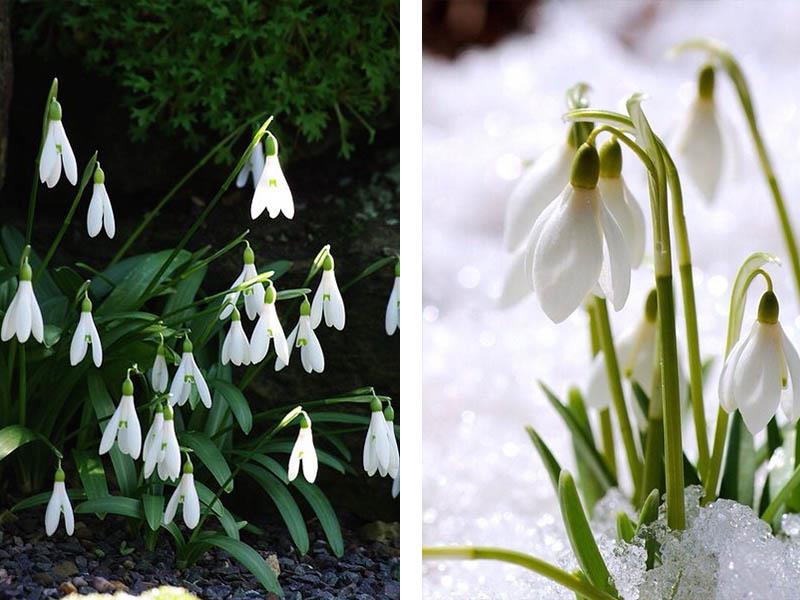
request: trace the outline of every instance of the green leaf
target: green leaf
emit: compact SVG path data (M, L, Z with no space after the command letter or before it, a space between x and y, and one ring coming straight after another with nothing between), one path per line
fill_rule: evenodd
M657 520L660 501L660 493L658 489L653 489L649 494L642 505L639 515L637 529L637 535L645 538L645 547L647 555L646 563L648 571L653 568L659 549L659 544L653 531L648 530L646 533L643 529Z
M0 240L10 263L16 273L23 250L26 244L23 234L11 226L3 226L0 230ZM42 309L45 301L55 297L63 297L62 293L49 274L45 272L40 275L35 286L36 295ZM29 260L35 276L41 265L41 260L35 250L31 249ZM47 322L51 322L47 313L43 310L43 315Z
M629 543L631 542L635 535L635 527L626 513L622 512L617 512L616 524L617 538L622 541Z
M232 383L218 379L209 379L208 384L217 391L225 400L240 427L245 434L248 434L252 428L253 418L248 402L242 392Z
M12 506L10 510L13 513L28 509L36 506L43 505L48 503L52 494L52 491L47 491L29 497ZM85 499L85 493L81 490L68 490L67 494L71 501L76 501Z
M316 514L325 533L331 548L336 557L341 557L344 553L344 544L338 519L328 499L316 485L311 484L300 478L296 478L291 484L303 495Z
M270 497L276 506L286 525L293 542L301 554L305 554L308 550L309 546L308 534L304 520L298 506L287 488L285 483L263 468L250 464L244 464L242 470L254 479Z
M263 266L262 269L264 271L272 271L273 273L272 280L275 281L283 275L287 273L292 268L293 262L288 260L278 260L269 263Z
M753 437L745 426L740 412L736 411L732 417L729 432L722 480L719 497L735 500L743 504L753 507L754 499L755 473L757 466L756 455Z
M576 458L576 464L578 479L578 484L580 488L589 513L592 514L595 505L599 499L603 497L608 489L594 474L592 470L584 461L580 460L580 452L579 445L573 440L573 451ZM578 423L583 429L587 438L594 441L591 425L580 390L573 387L568 391L568 409Z
M224 486L225 491L229 492L233 490L233 481L231 477L231 471L222 453L206 434L199 432L182 432L179 436L180 444L191 448L199 459L208 469L214 477L220 486Z
M224 550L251 572L266 590L283 598L284 594L275 574L258 552L250 546L243 542L235 540L220 534L202 535L202 541Z
M74 450L73 455L79 475L88 499L92 500L108 496L109 492L102 461L96 453L76 450Z
M239 540L239 528L235 519L219 498L215 498L215 493L201 482L195 482L200 501L206 506L210 508L219 521L228 536L235 539Z
M142 503L144 515L148 525L152 531L156 531L161 527L164 513L164 499L163 495L142 494Z
M561 467L557 460L544 442L532 426L526 426L526 430L540 457L547 471L556 492L558 489L558 483L561 471Z
M0 430L0 461L21 447L30 442L35 440L39 437L37 433L27 428L20 425L10 425Z
M107 513L119 515L137 519L144 519L144 514L141 501L133 498L118 496L110 496L91 500L87 500L78 505L75 509L75 514L98 514Z
M177 284L174 293L169 296L167 300L162 314L167 314L171 313L175 310L188 305L193 302L207 271L207 267L203 267L192 273ZM193 309L188 309L170 317L170 321L178 323L186 321L193 312Z

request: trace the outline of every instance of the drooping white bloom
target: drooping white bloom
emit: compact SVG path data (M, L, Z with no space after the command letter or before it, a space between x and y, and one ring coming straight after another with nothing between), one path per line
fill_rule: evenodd
M244 187L247 182L249 176L251 176L254 187L259 180L264 167L265 161L263 147L261 141L255 145L248 161L245 162L237 177L236 184L238 188Z
M525 171L509 197L505 215L504 242L506 250L512 252L522 247L539 215L553 201L568 182L573 158L577 149L567 140L549 149Z
M158 347L156 355L151 372L151 384L155 392L162 393L166 391L169 383L169 374L166 359L166 351L162 341Z
M394 479L391 492L393 498L397 498L399 496L400 490L400 473L398 468L398 473L396 478Z
M371 418L365 441L363 452L363 466L369 477L380 471L384 474L388 471L391 459L391 451L389 445L389 435L386 430L387 422L382 410L380 401L376 397L371 404Z
M192 529L198 525L200 517L200 507L199 498L195 486L193 474L193 467L191 462L187 460L183 468L183 474L179 483L166 506L162 522L166 525L172 522L175 516L179 504L183 504L183 521L188 528Z
M173 379L170 390L170 406L185 404L194 386L202 402L207 408L211 408L212 400L208 386L201 371L195 361L193 354L193 346L188 337L184 340L182 357Z
M45 531L48 536L52 536L55 532L58 526L62 514L63 514L66 534L71 536L74 531L74 516L70 500L65 487L65 475L63 470L59 467L55 473L53 491L47 505L45 517Z
M44 330L42 315L32 285L32 270L26 258L20 268L17 290L5 313L0 334L1 341L7 341L16 336L20 343L25 343L32 333L35 340L42 343Z
M398 261L395 267L395 274L394 283L387 304L385 318L385 330L388 335L393 335L400 325L400 263Z
M87 215L87 229L90 237L96 237L104 227L108 237L113 240L115 233L115 221L112 207L108 193L105 184L105 174L98 162L94 175L93 192Z
M384 468L379 463L379 471L382 477L388 474L393 480L399 475L399 463L400 455L394 428L394 410L390 404L383 412L386 423L385 429L387 437L387 441L389 449L389 462Z
M528 240L526 264L530 282L544 312L555 323L561 322L579 307L590 292L606 297L617 311L621 309L628 297L631 271L627 245L621 230L602 198L596 186L599 174L599 159L595 148L585 143L577 152L570 181L557 200L550 204L539 217Z
M318 459L314 445L311 424L311 420L307 413L303 412L297 438L291 453L288 466L288 480L292 481L298 476L300 465L302 463L304 478L310 483L314 483L318 470Z
M160 448L160 452L157 457L158 475L161 480L176 480L180 474L180 448L175 431L173 410L168 406L164 407L164 421L162 429Z
M285 334L278 317L275 304L277 293L271 282L265 291L263 304L259 313L259 317L250 340L250 357L253 364L257 364L266 357L270 344L270 340L274 340L274 344L276 355L283 363L288 364L289 360L289 348Z
M164 408L160 403L156 409L153 421L145 437L143 446L142 457L144 461L144 477L146 478L150 476L155 468L162 453L162 445L164 422Z
M293 347L300 348L301 361L304 368L308 373L315 372L322 373L325 365L323 352L310 321L311 306L305 299L300 308L300 315L298 323L289 335L287 342L290 357ZM278 356L275 363L275 370L280 372L288 363Z
M676 134L676 153L682 158L683 166L693 183L709 203L714 199L721 178L724 161L724 150L721 125L714 98L714 68L708 65L701 70L699 77L698 95L691 104L687 113Z
M102 436L99 451L100 456L107 453L112 447L116 439L121 452L130 456L135 460L140 456L142 442L141 429L134 403L133 393L134 389L131 379L127 377L122 386L122 396L116 409L106 426Z
M342 297L335 278L333 257L328 253L323 262L323 270L320 283L312 301L311 310L311 326L316 329L321 322L324 313L325 322L328 327L334 327L341 331L345 325L345 309Z
M720 377L718 393L721 405L729 413L738 409L749 431L754 435L763 430L775 414L780 404L789 421L796 422L800 416L800 357L778 321L779 309L777 298L771 290L763 294L759 307L758 317L749 334L734 345L727 357ZM791 392L781 404L782 390L787 389L791 380Z
M59 182L63 161L63 168L67 178L73 186L77 184L77 165L74 154L67 137L62 121L62 110L59 102L53 97L49 110L49 117L45 139L39 164L39 173L40 181L47 184L50 189Z
M223 343L221 354L221 361L224 366L230 362L237 366L250 364L250 345L241 323L241 318L238 310L234 308L229 329Z
M263 305L264 293L264 286L260 281L246 288L243 292L246 312L249 319L254 320L258 314ZM230 287L233 289L258 276L258 272L254 264L255 258L254 253L248 242L243 254L243 268L240 274ZM228 294L224 297L224 304L221 312L219 318L223 320L229 317L238 300L240 292L235 291Z
M264 167L257 183L251 205L251 218L255 220L267 209L270 218L275 218L282 212L288 219L292 219L294 215L294 207L292 194L281 168L278 156L278 144L276 138L268 131L265 137L266 155Z
M70 349L70 362L73 367L77 365L84 359L90 344L92 349L92 358L95 366L99 368L102 364L103 354L100 338L92 316L92 304L87 295L82 302L81 314L72 339Z

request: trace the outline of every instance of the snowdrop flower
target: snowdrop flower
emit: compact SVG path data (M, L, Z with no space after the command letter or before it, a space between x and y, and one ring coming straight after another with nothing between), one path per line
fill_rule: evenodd
M399 259L395 266L395 274L394 283L389 298L386 309L385 322L385 330L388 335L393 335L400 325L400 264Z
M314 446L311 425L311 420L305 410L302 415L298 435L290 456L288 468L288 480L292 481L298 476L300 464L302 461L303 473L304 477L309 483L313 483L316 477L318 469L318 461L316 451Z
M707 65L701 69L698 80L698 93L676 135L676 151L683 159L685 168L690 178L709 204L714 198L721 178L724 156L723 142L719 116L714 99L715 72L713 66Z
M70 362L72 366L76 366L83 360L90 344L92 348L92 358L95 366L99 368L102 364L103 355L101 342L92 315L92 304L87 294L82 302L81 310L81 314L72 339L70 349Z
M97 162L94 178L93 192L87 215L87 228L89 236L93 238L97 236L104 227L108 238L113 239L115 234L115 221L110 199L105 186L105 173Z
M374 397L370 405L371 411L371 417L363 451L363 466L369 477L380 471L383 475L388 471L391 459L391 450L389 444L389 435L386 430L387 422L383 412L380 400Z
M232 314L230 327L223 343L221 354L221 361L224 366L230 362L237 366L250 364L250 345L241 323L241 318L238 309L234 308Z
M728 355L720 377L718 393L722 407L728 412L739 410L748 429L754 435L763 430L776 413L781 400L782 389L786 389L790 379L792 390L782 404L783 413L794 423L800 416L800 357L778 321L779 305L775 295L771 290L764 293L759 304L757 319L748 335L735 344Z
M26 257L20 267L17 290L5 313L0 334L1 341L7 341L16 336L20 343L25 343L32 333L35 340L42 343L44 330L42 315L32 285L32 270Z
M569 182L559 197L546 208L538 218L528 239L526 266L530 282L544 312L554 323L562 322L579 307L590 292L606 296L617 311L621 309L628 297L631 269L627 246L622 231L603 200L597 187L599 175L599 157L594 147L584 143L576 154Z
M259 141L254 147L249 159L242 167L237 177L236 184L237 188L242 188L247 183L248 177L252 176L252 181L254 186L258 183L265 163L264 153L262 143Z
M53 491L47 505L45 517L45 528L47 536L52 536L55 532L57 528L62 514L63 514L66 534L71 536L74 531L74 517L71 503L65 488L65 474L60 465L55 473L54 480Z
M250 357L253 364L257 364L265 358L268 351L271 339L274 340L275 353L284 364L289 364L289 348L285 334L278 317L275 304L277 293L271 281L264 294L264 299L257 323L253 332L250 343Z
M158 347L156 355L151 372L151 384L155 392L160 393L164 393L168 387L169 379L169 374L166 359L166 350L164 346L162 337L162 340Z
M183 519L185 524L188 528L192 529L198 525L200 516L200 504L194 481L192 463L187 459L183 468L183 474L179 483L172 495L166 507L163 519L163 523L167 525L173 521L179 504L183 504Z
M158 475L161 480L177 480L180 474L180 448L175 431L174 420L174 414L169 405L164 407L164 420L161 434L160 447L160 451L156 458L158 469L157 468ZM147 464L145 464L145 472L147 477ZM152 472L152 466L149 471Z
M386 423L385 429L387 437L387 441L389 449L389 462L384 469L379 463L379 471L382 477L388 474L393 480L399 475L399 463L400 455L394 429L394 410L390 403L383 412Z
M171 397L170 402L171 407L177 404L181 406L187 402L193 387L196 388L198 394L202 402L207 408L211 408L212 402L210 391L201 371L197 365L193 356L193 345L187 336L183 345L183 352L181 360L172 382L170 390Z
M254 320L263 305L264 291L264 287L261 282L257 282L247 288L243 292L246 312L249 319ZM244 265L240 274L230 287L235 288L239 286L245 282L257 277L258 273L254 263L255 258L254 253L248 242L245 242L246 246L243 255L243 261ZM223 320L229 317L233 310L237 302L240 292L236 291L227 294L224 298L224 305L220 314L219 319Z
M130 456L135 460L139 457L142 443L140 426L133 399L134 387L129 375L122 384L122 396L116 409L106 426L102 436L99 451L100 455L106 454L112 447L116 439L121 452Z
M311 306L306 298L301 305L299 321L288 337L289 357L294 346L300 348L301 362L307 373L317 372L322 373L325 365L323 351L310 322ZM277 356L274 370L281 371L288 363Z
M162 444L164 420L164 407L160 402L157 406L153 421L145 437L142 454L144 462L144 478L149 477L152 473L162 452Z
M311 326L316 329L322 320L324 313L325 323L328 327L334 327L341 331L345 325L345 307L335 278L333 257L328 253L323 262L323 270L320 283L312 301L311 310Z
M394 479L391 492L393 498L397 498L399 496L400 490L400 473L398 468L398 473L396 478Z
M251 219L256 220L266 208L271 219L275 218L282 212L288 219L292 219L294 215L294 207L292 194L281 168L278 156L278 143L276 138L268 131L265 136L266 154L264 167L257 183L251 205Z
M73 151L68 140L61 120L62 116L62 110L59 102L54 97L51 102L49 110L47 130L39 164L39 175L41 183L46 183L49 188L53 187L59 182L63 161L63 168L67 178L73 186L77 184L77 165Z
M600 163L600 175L598 181L598 185L603 201L620 228L626 241L631 267L635 268L640 266L644 255L646 230L644 215L642 209L625 182L622 172L623 159L621 146L616 138L613 137L602 145L599 151Z

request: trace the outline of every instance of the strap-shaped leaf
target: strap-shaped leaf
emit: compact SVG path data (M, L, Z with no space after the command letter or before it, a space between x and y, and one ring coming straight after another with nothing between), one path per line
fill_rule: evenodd
M78 514L98 514L107 513L119 515L141 520L145 517L141 501L137 499L133 498L118 496L109 496L107 497L84 501L75 508L74 512Z
M636 530L634 525L631 521L627 514L623 512L618 512L616 520L616 524L617 538L629 544L635 535Z
M266 590L283 598L284 594L275 574L270 567L256 550L244 542L230 538L220 534L202 535L201 541L224 550L251 572Z
M575 455L578 480L578 484L588 511L591 515L596 502L604 496L608 488L595 476L591 468L583 461L579 459L579 448L573 439L573 451ZM588 438L594 442L595 439L582 394L578 388L572 386L568 393L568 409L578 423L584 430ZM605 461L606 467L609 462Z
M215 497L215 494L206 486L201 482L197 481L195 483L199 499L205 506L209 507L216 516L228 536L234 539L239 539L239 527L235 519L228 509L225 507L220 499Z
M163 495L142 494L142 504L145 518L149 527L153 531L157 531L162 524L162 522L164 511L164 499Z
M43 505L48 503L53 492L47 491L29 497L19 502L10 508L11 513L17 512L37 506ZM86 498L85 492L81 490L68 490L67 494L71 501L75 502Z
M559 479L561 471L561 467L557 460L534 428L530 426L526 426L526 430L546 469L556 492L557 492Z
M318 518L327 538L332 550L337 557L343 556L344 552L344 544L340 526L336 514L327 498L317 486L309 483L299 477L291 483L305 498L311 506Z
M226 492L232 491L233 487L233 481L231 477L231 471L222 453L206 434L199 432L184 432L179 435L180 443L192 449L197 457L208 469L220 485L225 487Z
M247 435L252 428L253 418L250 407L244 395L238 387L231 383L217 378L208 380L209 385L217 391L223 397L243 432Z
M0 460L2 460L15 451L26 444L37 439L38 435L33 431L21 425L10 425L0 430Z
M75 450L73 455L79 475L88 499L92 500L108 496L109 492L102 461L96 453Z

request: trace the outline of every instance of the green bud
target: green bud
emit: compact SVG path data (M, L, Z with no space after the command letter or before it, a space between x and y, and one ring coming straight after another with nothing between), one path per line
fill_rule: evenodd
M20 268L19 273L19 281L32 281L32 270L29 263L27 259L26 259Z
M234 306L231 318L232 321L240 321L241 319L240 314L237 308L235 307Z
M276 299L276 292L274 286L270 283L265 291L264 302L267 304L273 304Z
M304 298L303 302L301 303L300 310L300 315L303 316L308 316L310 315L311 307L309 302L307 298Z
M62 109L60 103L54 98L53 98L50 105L48 113L49 120L53 120L57 121L62 119Z
M329 254L328 253L323 261L323 268L325 271L329 271L333 270L334 266L334 262L333 257Z
M156 406L155 412L158 413L162 413L162 415L165 411L164 406L160 401Z
M157 349L157 354L161 356L166 356L166 350L163 343L160 343Z
M600 173L602 177L609 178L618 178L621 174L623 158L621 147L616 137L612 137L601 146L599 151L600 165Z
M381 412L382 410L382 404L380 400L376 397L375 397L371 400L370 407L371 411L374 412Z
M300 424L300 428L302 429L309 428L310 424L307 417L304 415L301 416Z
M656 289L652 289L648 295L645 304L645 316L648 322L653 323L656 321L658 312L658 305L657 294Z
M92 310L92 303L87 294L82 301L81 310L83 312L91 312Z
M122 385L122 396L132 396L134 393L134 387L131 380L128 376L124 381Z
M572 164L570 179L572 186L587 189L592 189L596 188L599 175L599 157L597 151L593 146L584 143L577 151Z
M270 156L277 155L278 149L278 144L277 140L271 133L267 132L265 136L265 152L266 156Z
M771 291L766 291L761 298L758 309L758 322L769 324L774 324L778 322L779 312L779 304L776 295Z
M400 275L400 261L398 260L395 265L395 270L394 268L395 276L395 277L399 277Z
M98 161L94 175L94 184L103 184L105 181L105 174Z
M188 334L184 341L183 346L183 352L185 353L189 353L193 352L193 345L188 336Z
M254 253L248 242L243 253L243 260L244 264L254 264L255 256L254 258Z
M567 142L570 147L577 149L584 143L585 143L588 137L594 128L593 122L574 122L571 126L569 130Z
M391 405L387 405L387 407L383 410L385 419L389 422L393 422L395 416L393 408Z
M165 421L172 420L174 419L174 414L172 409L169 405L168 402L164 407L163 411L164 413L164 417Z
M193 465L187 456L187 459L183 467L183 473L186 474L193 474Z
M54 477L54 481L57 482L64 482L65 480L65 473L61 467L59 465L59 467L56 471Z
M713 99L714 88L715 84L715 70L712 64L705 64L699 72L698 77L698 94L700 98L707 100Z

